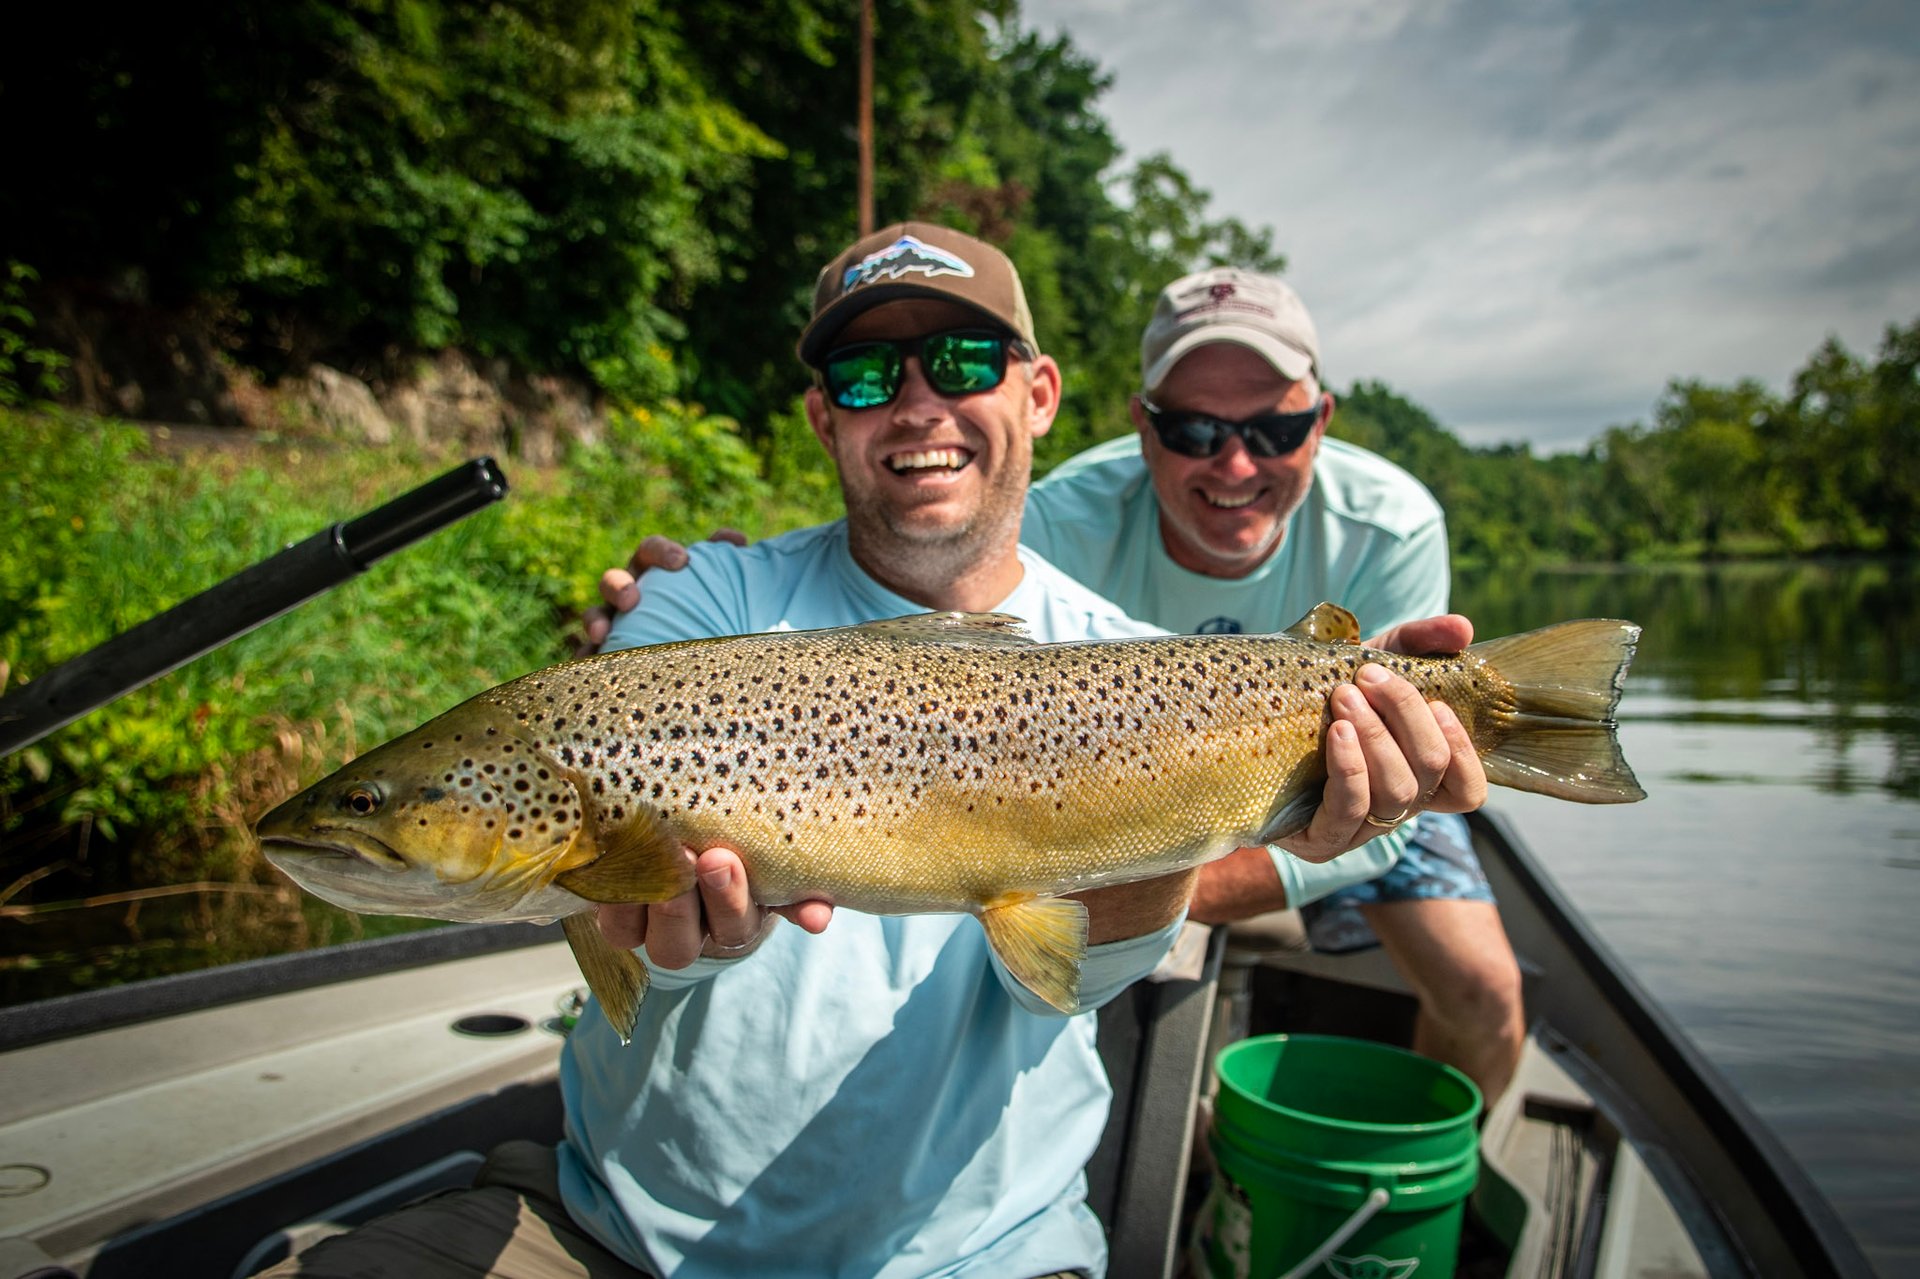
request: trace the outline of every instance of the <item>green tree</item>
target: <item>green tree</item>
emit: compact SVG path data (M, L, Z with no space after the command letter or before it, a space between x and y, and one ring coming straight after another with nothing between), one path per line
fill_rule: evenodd
M1868 517L1878 522L1885 532L1887 549L1908 555L1920 549L1920 317L1904 327L1891 324L1885 332L1871 378L1872 399L1867 414L1867 432L1874 441L1880 464L1863 498Z
M1666 465L1674 489L1687 495L1691 531L1700 537L1709 556L1719 554L1727 533L1767 528L1773 521L1775 483L1765 463L1762 435L1769 423L1780 416L1777 400L1758 382L1748 378L1731 387L1716 387L1697 381L1671 381L1655 410L1655 429L1661 436Z
M1877 463L1873 440L1864 428L1864 416L1872 396L1871 372L1835 338L1828 338L1792 377L1780 420L1781 429L1778 449L1784 469L1795 478L1796 508L1801 519L1824 528L1828 540L1849 548L1869 545L1877 540L1858 498L1871 486Z

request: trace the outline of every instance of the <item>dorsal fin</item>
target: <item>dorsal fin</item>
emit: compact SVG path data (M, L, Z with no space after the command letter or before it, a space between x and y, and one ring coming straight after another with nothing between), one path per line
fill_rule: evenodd
M1009 614L949 611L909 615L863 623L857 629L886 637L934 642L998 646L1026 646L1036 643L1026 632L1026 620Z
M1361 637L1359 623L1352 613L1341 606L1323 601L1316 606L1284 633L1301 639L1330 644L1338 643L1359 644Z

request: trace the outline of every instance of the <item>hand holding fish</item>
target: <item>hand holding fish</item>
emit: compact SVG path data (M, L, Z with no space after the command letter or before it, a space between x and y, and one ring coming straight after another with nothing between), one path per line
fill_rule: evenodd
M608 903L597 907L597 923L611 945L624 950L645 948L650 959L661 968L682 969L700 957L730 959L749 955L782 916L812 934L824 931L833 910L825 901L813 900L764 909L752 900L745 869L736 851L716 846L697 855L686 851L698 887L656 904Z
M1360 667L1354 682L1337 687L1330 696L1334 720L1327 735L1326 760L1328 783L1322 804L1308 828L1275 843L1302 859L1321 863L1379 837L1384 830L1421 811L1466 812L1482 807L1488 794L1485 772L1471 738L1450 707L1438 700L1428 702L1411 682L1374 663ZM1409 655L1461 652L1472 643L1472 622L1459 614L1450 614L1395 626L1365 645L1370 648Z

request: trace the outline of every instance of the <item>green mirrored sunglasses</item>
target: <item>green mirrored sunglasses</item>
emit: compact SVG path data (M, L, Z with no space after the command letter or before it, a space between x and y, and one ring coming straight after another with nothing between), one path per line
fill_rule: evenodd
M898 396L903 383L906 356L917 356L928 384L945 396L973 395L999 387L1005 377L1010 346L1019 352L1019 341L989 330L952 330L910 339L869 341L836 348L827 353L820 370L827 393L835 404L850 409L870 409L888 404Z

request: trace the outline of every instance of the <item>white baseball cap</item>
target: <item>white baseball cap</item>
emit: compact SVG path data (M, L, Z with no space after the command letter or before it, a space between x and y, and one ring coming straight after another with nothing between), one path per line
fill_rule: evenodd
M1142 388L1150 395L1183 356L1201 346L1224 342L1245 346L1262 356L1285 378L1296 382L1316 370L1319 356L1317 330L1301 299L1290 286L1275 276L1232 267L1217 267L1180 278L1162 291L1141 342Z

